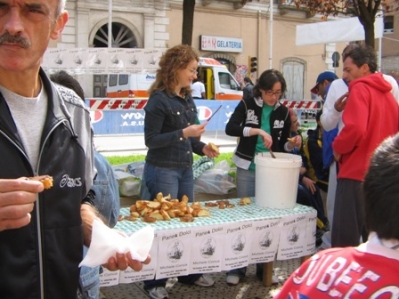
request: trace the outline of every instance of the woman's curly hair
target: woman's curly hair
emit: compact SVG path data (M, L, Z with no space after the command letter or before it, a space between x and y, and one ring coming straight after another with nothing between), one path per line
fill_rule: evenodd
M155 91L161 90L165 90L169 93L173 94L175 92L174 89L178 84L177 71L186 68L188 64L194 60L199 61L199 57L195 50L191 46L187 45L177 45L167 50L162 56L159 63L159 67L156 73L156 80L152 85L149 90L150 95ZM191 94L191 88L192 87L188 86L182 89L182 93L187 94Z

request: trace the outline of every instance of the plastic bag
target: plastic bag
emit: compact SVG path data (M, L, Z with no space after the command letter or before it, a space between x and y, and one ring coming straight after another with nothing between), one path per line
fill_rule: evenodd
M216 164L214 168L217 169L223 170L228 172L230 170L230 166L228 162L225 160L220 161L218 164Z
M193 169L193 173L194 179L196 179L200 177L206 170L213 168L214 164L214 160L206 156L203 156L194 162L192 167Z
M133 162L127 165L127 171L131 174L138 178L142 179L145 163L145 161L140 161L138 162Z
M227 194L232 189L236 187L234 183L233 184L233 179L230 175L229 170L230 172L230 165L225 159L217 164L214 168L206 170L200 177L195 180L194 185L194 192L198 193L219 194Z
M135 196L140 196L141 180L133 177L129 177L119 181L119 191L121 196L130 197Z
M128 172L128 168L127 168L129 164L122 164L124 165L120 165L113 167L114 173L119 185L119 192L121 196L130 197L135 196L139 196L140 194L141 181L140 178Z

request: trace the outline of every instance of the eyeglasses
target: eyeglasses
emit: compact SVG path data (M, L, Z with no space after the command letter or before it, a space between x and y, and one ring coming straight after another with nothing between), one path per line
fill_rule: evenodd
M270 90L266 90L268 91L265 91L265 94L269 96L273 96L280 97L282 93L281 90L274 91Z
M192 74L197 75L198 73L196 69L191 69L189 70Z

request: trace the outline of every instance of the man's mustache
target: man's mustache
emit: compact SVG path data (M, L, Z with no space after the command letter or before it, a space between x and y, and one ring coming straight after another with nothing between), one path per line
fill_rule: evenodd
M19 35L11 35L7 32L0 36L0 45L6 44L15 44L19 45L25 49L30 47L31 45L30 41L27 39Z

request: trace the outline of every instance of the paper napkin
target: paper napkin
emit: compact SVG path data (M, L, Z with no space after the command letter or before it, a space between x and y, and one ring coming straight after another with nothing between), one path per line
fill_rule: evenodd
M154 228L150 226L147 226L141 229L129 236L124 236L119 232L106 226L102 221L97 219L93 221L92 234L92 238L90 246L86 255L79 266L95 267L106 263L110 257L115 257L117 253L125 253L130 252L132 258L142 262L146 260L153 243L154 235Z

